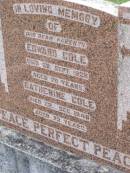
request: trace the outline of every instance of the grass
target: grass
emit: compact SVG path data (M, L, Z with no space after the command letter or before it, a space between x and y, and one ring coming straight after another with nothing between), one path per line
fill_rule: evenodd
M128 2L130 0L108 0L114 2L118 4L125 3L123 2Z

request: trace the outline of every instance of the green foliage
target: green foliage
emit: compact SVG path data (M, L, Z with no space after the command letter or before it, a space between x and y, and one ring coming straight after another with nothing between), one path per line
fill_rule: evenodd
M118 4L125 3L123 2L128 2L130 0L108 0L114 2Z

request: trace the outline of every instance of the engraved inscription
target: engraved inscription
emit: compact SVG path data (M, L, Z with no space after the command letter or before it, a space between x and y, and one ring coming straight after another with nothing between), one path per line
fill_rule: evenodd
M88 57L87 59L86 55L79 54L77 53L73 53L71 52L58 49L56 49L49 47L44 46L30 43L26 43L25 46L26 51L29 53L40 55L46 56L51 58L54 59L55 59L68 62L77 64L82 65L88 65Z
M38 109L34 109L34 114L38 116L42 117L48 120L50 120L54 122L58 123L71 128L76 129L82 132L86 132L87 130L86 126L82 124L72 121L69 120L58 115L53 114L43 111L42 111Z
M50 4L40 3L18 3L13 5L13 10L15 14L21 14L44 15L54 16L57 17L70 20L73 21L80 22L80 23L89 25L97 28L98 27L100 26L100 17L92 14L70 8L65 7L63 6L59 6Z
M45 61L41 61L36 59L30 58L26 58L26 62L28 65L36 67L45 69L51 71L61 74L74 77L86 80L89 80L89 73L87 72L82 71L74 69L75 68L69 68L62 66L57 65L52 63L49 63Z
M86 88L85 89L85 85L84 85L77 83L69 81L70 80L61 79L57 77L55 77L41 73L35 72L37 71L32 71L31 76L36 79L47 82L61 86L76 90L78 91L85 92Z
M72 135L72 134L64 132L64 131L51 127L48 126L32 120L23 116L7 111L3 109L0 109L0 119L4 122L15 125L17 127L19 127L35 134L38 134L45 137L45 138L53 140L54 142L59 143L64 145L75 149L91 155L101 159L105 160L114 164L117 165L121 166L125 168L130 169L130 155L125 154L109 148L103 146L92 141L86 140L80 137Z
M32 82L26 81L24 81L23 84L25 90L29 91L45 96L60 100L68 103L74 104L74 105L82 107L92 111L95 111L96 109L96 105L94 101L81 97L68 93L62 92L58 90L50 88L51 87L46 87Z
M73 39L69 39L71 38L57 36L45 33L41 33L37 32L29 31L26 30L24 33L25 37L30 38L41 40L50 42L59 44L63 45L70 46L78 48L85 49L87 48L87 44L86 42Z
M61 32L62 30L61 26L59 22L55 22L50 20L47 20L46 27L48 30L48 31L53 32Z
M38 97L29 96L28 99L29 102L34 104L37 105L45 107L51 110L52 110L65 114L66 116L70 116L86 121L90 122L91 116L88 112L84 112L86 113L79 111L78 111L74 109L68 108L68 107L53 103L44 99L36 98Z

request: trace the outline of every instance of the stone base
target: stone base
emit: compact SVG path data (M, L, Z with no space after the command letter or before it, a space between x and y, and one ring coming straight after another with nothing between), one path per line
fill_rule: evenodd
M2 126L0 126L0 173L123 173L119 171L112 169L112 168L99 165L93 161L82 159L78 157L66 152L55 148L46 144L42 144L26 137L21 134L6 128Z

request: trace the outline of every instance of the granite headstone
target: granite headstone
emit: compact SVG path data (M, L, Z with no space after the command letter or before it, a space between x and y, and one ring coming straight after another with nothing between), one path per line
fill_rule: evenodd
M129 85L130 77L129 66L130 62L129 53L130 46L128 36L130 17L129 9L126 15L128 19L124 19L123 13L127 9L123 6L118 7L110 2L101 1L97 4L94 0L79 1L39 0L5 0L1 5L2 10L0 38L4 41L0 43L1 48L0 89L0 120L7 126L18 130L30 136L67 151L72 152L83 157L88 157L102 163L107 163L128 172L130 171L130 153L129 149L130 143L130 117L129 113L130 107ZM121 37L124 33L125 37Z

